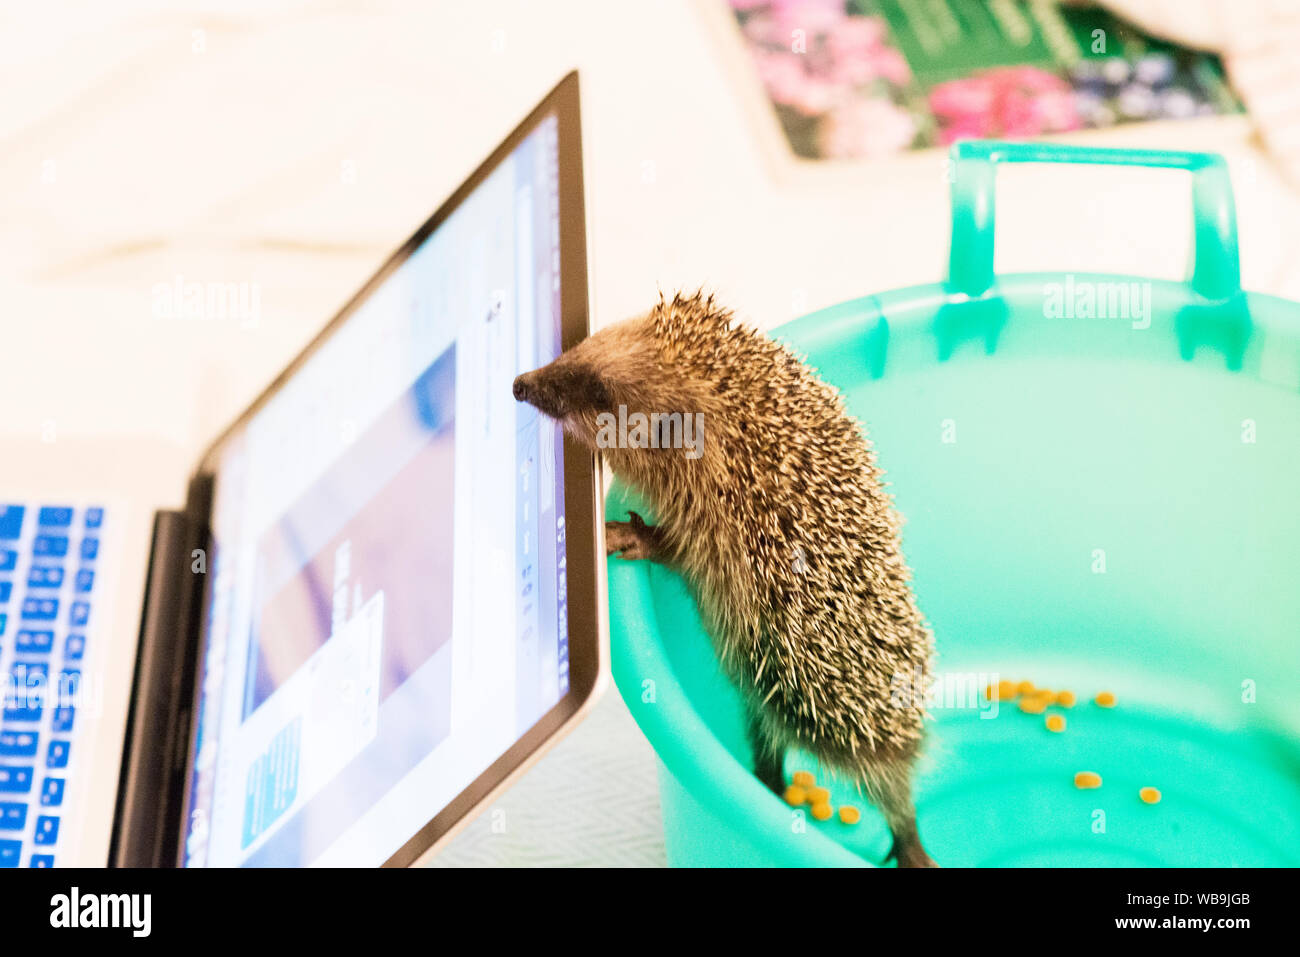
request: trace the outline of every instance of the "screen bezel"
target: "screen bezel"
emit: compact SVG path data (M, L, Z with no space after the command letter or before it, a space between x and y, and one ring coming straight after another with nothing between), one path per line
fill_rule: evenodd
M590 334L589 300L578 73L570 72L388 260L270 385L203 454L191 483L190 513L208 527L217 466L230 442L242 432L252 417L284 387L307 360L462 203L547 115L554 114L557 122L561 293L561 347L566 350ZM494 762L386 860L382 866L409 866L426 854L476 808L533 759L591 701L600 683L603 656L601 617L603 556L597 554L601 499L596 456L564 436L564 465L569 675L569 691ZM184 778L184 802L177 848L177 866L185 863L198 720L190 720ZM205 582L190 715L198 715L207 640L205 620L212 584Z

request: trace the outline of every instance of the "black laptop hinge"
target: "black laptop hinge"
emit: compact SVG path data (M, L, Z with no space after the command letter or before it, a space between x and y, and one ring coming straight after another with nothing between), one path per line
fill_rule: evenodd
M188 748L198 640L198 623L206 574L206 545L199 524L182 511L158 511L156 515L131 700L127 723L109 864L120 867L165 867L177 864Z

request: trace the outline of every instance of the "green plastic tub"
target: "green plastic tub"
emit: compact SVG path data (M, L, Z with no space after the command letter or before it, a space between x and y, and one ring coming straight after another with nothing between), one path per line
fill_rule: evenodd
M859 298L799 319L777 332L840 390L872 439L905 521L904 542L919 599L936 635L939 680L916 793L921 834L942 866L1300 865L1300 305L1240 290L1234 211L1226 169L1218 156L982 142L961 144L952 152L953 234L948 282ZM881 863L891 844L882 818L868 807L860 824L819 823L769 793L751 774L739 697L723 676L683 581L665 567L613 558L609 563L612 658L616 685L658 754L668 860L675 865L869 865ZM993 274L994 178L999 162L1149 164L1192 175L1196 241L1187 283L1107 275ZM1062 735L1009 704L991 707L981 689L1001 677L1078 693ZM620 519L636 499L617 485L609 498L609 518ZM1083 769L1102 775L1100 790L1077 790L1072 777ZM864 803L842 783L833 787L834 803ZM788 755L786 771L817 768L806 755ZM1118 695L1112 710L1090 701L1103 688ZM1154 806L1137 796L1148 785L1164 794ZM1126 306L1114 284L1135 283Z

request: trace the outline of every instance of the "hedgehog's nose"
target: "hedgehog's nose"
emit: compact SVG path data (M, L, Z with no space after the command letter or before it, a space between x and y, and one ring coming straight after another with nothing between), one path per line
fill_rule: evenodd
M513 383L513 396L518 401L528 401L530 394L530 388L526 378L526 374L522 374L517 376Z

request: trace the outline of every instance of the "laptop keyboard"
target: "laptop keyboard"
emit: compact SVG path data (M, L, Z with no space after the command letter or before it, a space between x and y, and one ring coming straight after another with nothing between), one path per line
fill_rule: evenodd
M81 704L81 664L86 648L85 631L91 620L100 537L106 515L101 507L0 504L0 735L0 867L53 867L57 859L67 777L73 760L78 708Z

